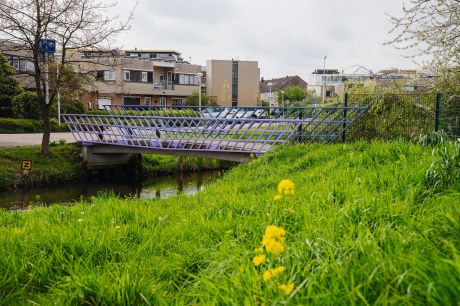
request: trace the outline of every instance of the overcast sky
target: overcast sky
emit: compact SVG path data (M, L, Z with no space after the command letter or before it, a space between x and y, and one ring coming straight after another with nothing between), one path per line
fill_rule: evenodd
M355 70L346 68L352 65L361 65L374 71L391 67L406 68L414 68L415 64L409 59L402 56L404 52L382 44L390 38L391 25L386 14L401 15L403 0L286 0L282 1L262 0L140 0L135 15L131 30L118 38L118 46L127 49L136 47L140 49L171 49L179 51L187 61L191 57L192 63L205 65L207 59L226 59L255 60L259 62L262 77L269 78L290 75L299 75L307 79L314 69L323 67L323 58L327 55L326 68L345 69L345 73ZM130 1L122 1L118 8L121 17L134 3Z

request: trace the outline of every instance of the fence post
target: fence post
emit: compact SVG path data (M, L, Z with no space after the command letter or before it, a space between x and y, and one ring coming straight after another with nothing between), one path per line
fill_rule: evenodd
M342 128L342 142L345 143L346 139L346 123L347 111L346 107L348 107L348 93L345 93L344 100L344 108L345 106L343 113L343 120L344 120Z
M435 113L435 132L438 132L439 130L439 120L440 110L440 106L442 95L441 93L437 93L436 96Z

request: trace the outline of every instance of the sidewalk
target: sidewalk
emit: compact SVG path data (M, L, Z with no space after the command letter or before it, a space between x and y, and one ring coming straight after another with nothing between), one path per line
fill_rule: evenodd
M42 140L42 133L34 133L30 134L0 134L0 147L22 146L29 145L40 145ZM60 140L65 140L66 143L72 143L76 141L71 133L51 133L50 138L50 142L56 141L57 142Z

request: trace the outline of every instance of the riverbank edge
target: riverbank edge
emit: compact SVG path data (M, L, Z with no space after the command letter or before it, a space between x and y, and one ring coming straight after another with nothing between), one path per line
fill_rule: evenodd
M212 170L223 170L232 167L236 163L224 161L190 157L179 157L167 155L135 155L125 167L103 170L92 173L82 168L80 157L80 147L75 144L51 144L49 157L43 157L38 154L40 146L24 146L0 148L0 191L14 190L20 188L52 186L82 182L94 176L101 180L119 182L139 182L153 177L186 173L191 173ZM32 168L29 172L21 170L22 160L32 160Z

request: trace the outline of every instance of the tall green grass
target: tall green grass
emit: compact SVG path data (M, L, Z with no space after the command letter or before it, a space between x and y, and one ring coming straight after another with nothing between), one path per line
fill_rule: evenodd
M0 212L0 304L26 304L91 305L215 304L249 305L254 304L393 304L412 305L427 304L442 305L458 303L460 296L460 194L456 188L437 197L427 184L426 173L433 160L430 148L404 143L353 144L355 145L311 146L298 145L281 148L257 160L234 168L224 178L197 195L145 201L134 199L120 200L107 195L70 207L39 208L26 212ZM268 257L271 265L283 265L287 270L270 282L263 282L262 275L269 263L256 268L251 262L267 225L278 225L286 230L286 252ZM291 179L295 185L295 195L274 202L277 183L282 179ZM293 292L286 296L276 286L293 282L295 286Z

